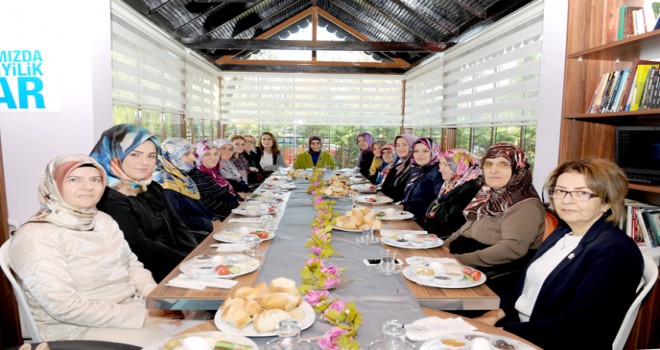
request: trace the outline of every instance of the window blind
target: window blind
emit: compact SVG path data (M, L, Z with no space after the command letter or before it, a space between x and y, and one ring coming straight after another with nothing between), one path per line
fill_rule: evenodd
M221 106L222 124L271 124L296 123L312 125L354 125L397 126L401 124L402 102L402 76L372 75L302 74L227 72L221 72Z
M543 8L543 1L537 1L502 19L474 37L451 48L428 63L406 74L406 126L466 127L522 125L535 123L538 113L538 100L540 81Z
M192 117L219 119L218 102L218 89L219 83L218 70L197 56L147 21L122 1L113 0L111 21L112 39L112 88L113 104L172 113L177 115L188 114Z

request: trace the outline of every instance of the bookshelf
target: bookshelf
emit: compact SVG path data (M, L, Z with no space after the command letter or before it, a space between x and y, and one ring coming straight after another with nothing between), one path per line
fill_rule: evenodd
M559 162L594 157L614 159L615 147L615 126L660 125L660 109L587 114L592 97L604 73L631 68L634 59L660 60L660 29L613 42L611 15L615 12L617 21L620 7L625 5L643 6L644 0L568 0L568 11L566 53L559 158ZM625 349L652 348L660 348L660 282L656 282L656 287L647 298L641 308ZM629 197L648 203L660 205L660 186L631 184Z
M624 5L643 6L644 0L569 0L567 48L559 157L559 161L596 157L614 159L615 139L615 127L622 125L660 125L660 109L588 114L586 112L602 74L631 67L634 59L660 59L660 29L618 41L608 40L608 16ZM660 205L660 186L631 184L631 197L636 197L643 201Z

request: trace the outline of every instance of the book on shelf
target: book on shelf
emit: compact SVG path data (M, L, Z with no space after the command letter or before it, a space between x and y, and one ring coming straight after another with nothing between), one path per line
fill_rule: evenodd
M644 0L643 5L642 4L644 14L646 27L646 31L648 32L652 31L656 29L656 22L657 24L660 17L660 1L654 0Z
M659 227L650 225L651 220L658 220L658 216L660 215L660 206L657 206L629 199L625 199L626 212L626 216L620 227L629 236L640 246L653 247L660 246L660 232L659 232L651 227Z
M632 81L631 89L626 105L626 111L634 111L639 110L639 106L645 88L648 75L652 67L660 67L660 62L644 61L639 61L635 63L635 75Z
M619 8L619 23L617 31L617 40L622 40L631 37L635 35L634 21L633 17L634 17L633 11L640 10L643 8L639 6L624 5Z

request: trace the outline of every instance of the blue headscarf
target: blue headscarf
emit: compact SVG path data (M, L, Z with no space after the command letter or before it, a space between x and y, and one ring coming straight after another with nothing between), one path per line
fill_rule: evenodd
M176 137L166 139L162 144L163 150L162 163L162 167L154 173L153 179L163 186L163 188L175 191L193 199L197 200L201 198L195 182L187 174L196 166L185 162L181 159L189 152L194 152L196 148L192 143L185 139Z
M124 173L121 164L129 153L146 141L150 141L154 143L158 155L162 154L160 145L156 138L152 135L144 127L128 124L119 124L105 130L91 152L90 156L96 160L106 171L107 179L107 186L113 188L126 195L136 195L142 192L146 191L146 186L151 183L151 177L143 180L134 180Z

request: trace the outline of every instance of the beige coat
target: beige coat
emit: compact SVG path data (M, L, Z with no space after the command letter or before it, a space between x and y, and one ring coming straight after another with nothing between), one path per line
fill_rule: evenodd
M147 315L144 298L156 285L150 272L144 268L130 249L116 222L104 212L97 212L94 229L90 231L74 230L48 223L26 223L15 233L10 250L10 261L26 292L28 302L43 340L84 339L106 340L127 343L147 344L167 336L159 327L145 326Z

